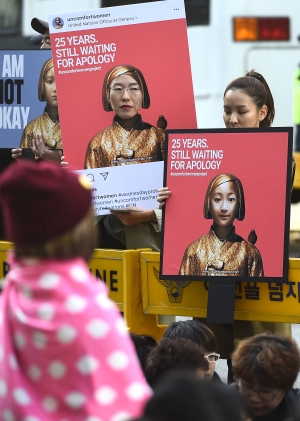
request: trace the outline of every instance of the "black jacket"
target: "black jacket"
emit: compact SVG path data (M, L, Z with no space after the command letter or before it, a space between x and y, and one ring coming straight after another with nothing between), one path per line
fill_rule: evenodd
M277 408L269 414L265 416L259 417L254 417L252 421L300 421L300 389L293 389L286 394L281 402Z

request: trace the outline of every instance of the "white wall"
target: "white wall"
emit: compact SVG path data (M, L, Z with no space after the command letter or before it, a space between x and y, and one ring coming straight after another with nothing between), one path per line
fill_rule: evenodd
M189 43L195 96L198 126L200 128L213 128L224 127L222 116L223 108L223 92L230 81L237 77L243 76L247 70L254 68L265 77L270 87L275 99L276 114L274 126L281 126L292 125L291 109L292 105L292 74L300 62L300 44L298 40L300 33L300 0L225 0L211 0L211 21L209 26L193 27L188 28ZM290 17L291 29L291 40L287 42L233 42L233 27L232 20L233 16L272 17L277 16ZM258 46L265 49L256 50Z

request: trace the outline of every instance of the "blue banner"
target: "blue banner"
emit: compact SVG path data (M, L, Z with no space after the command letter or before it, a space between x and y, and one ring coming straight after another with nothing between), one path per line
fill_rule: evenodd
M51 50L0 50L0 70L1 74L0 83L0 147L5 148L14 148L19 147L23 131L27 124L38 116L42 114L46 103L38 100L38 86L41 70L43 65L51 56Z

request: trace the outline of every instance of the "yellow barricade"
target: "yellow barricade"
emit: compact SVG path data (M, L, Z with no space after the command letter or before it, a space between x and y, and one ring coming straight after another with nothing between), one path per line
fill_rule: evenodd
M89 262L89 266L93 274L98 278L103 280L108 286L110 298L115 301L120 311L122 311L126 320L128 328L132 333L139 334L146 334L151 336L158 341L161 338L165 330L166 326L162 325L158 325L158 319L157 315L147 314L143 312L142 298L141 297L140 266L139 262L140 256L139 250L125 250L95 249Z
M124 258L126 261L127 255L121 250L100 250L96 249L93 253L88 265L92 274L100 280L101 279L105 282L108 288L109 292L109 296L117 305L120 311L123 312L124 310L123 288L124 278L123 268L124 266Z
M119 310L123 313L130 331L137 334L146 334L151 336L158 341L161 338L165 330L166 326L162 325L158 325L158 316L145 314L143 311L143 307L141 299L140 264L139 265L140 254L140 250L125 250L95 249L89 262L89 269L95 277L104 281L108 288L110 298L116 303ZM7 261L7 252L13 249L13 244L8 242L2 241L0 244L0 260L1 270L0 279L3 279L9 270L9 265Z
M124 313L130 331L137 334L148 334L157 340L161 338L166 326L158 324L157 315L176 315L202 317L206 317L208 290L208 282L196 281L165 281L159 280L159 267L160 253L149 251L95 249L88 266L95 277L105 281L108 287L110 298L115 301L120 311ZM244 282L236 285L235 320L249 320L300 323L300 259L289 259L289 280L287 284ZM0 242L0 252L1 278L5 277L9 269L6 253L14 247L10 242Z
M7 252L13 249L13 244L9 242L4 241L0 241L0 280L4 278L8 272L9 270L9 265L7 261Z
M295 189L300 189L300 153L298 152L294 152L294 155L296 163L296 169L294 182L293 187Z
M162 314L188 316L202 317L206 317L208 290L207 282L197 281L165 281L159 280L159 267L160 253L156 252L141 252L140 257L143 307L144 311L148 314ZM244 282L236 285L235 316L235 320L247 320L300 323L300 259L289 259L289 280L287 284Z

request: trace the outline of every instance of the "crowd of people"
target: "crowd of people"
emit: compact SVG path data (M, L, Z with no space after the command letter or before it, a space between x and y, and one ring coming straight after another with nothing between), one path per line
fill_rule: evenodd
M10 271L6 277L0 299L0 419L6 421L78 421L197 421L300 421L300 390L293 387L300 368L300 354L298 346L290 336L290 325L261 323L257 332L252 322L239 322L242 334L235 335L238 322L232 326L218 325L211 328L198 319L171 323L157 344L153 338L129 333L122 317L114 303L108 298L106 286L92 277L87 264L97 241L90 183L58 163L63 151L60 136L54 146L32 126L40 124L40 120L25 130L24 137L41 163L20 160L22 148L14 149L12 153L17 162L10 165L0 177L0 202L3 213L6 238L14 243L14 250L10 257ZM259 73L251 72L233 81L226 89L224 95L224 120L226 127L270 127L275 113L272 96L266 81ZM39 85L39 98L46 101L45 116L57 127L59 121L57 99L47 100L47 86L55 83L52 59L43 65ZM104 89L121 89L116 95L126 95L126 102L132 97L129 85L122 89L111 84L120 76L140 91L138 70L130 67L112 79ZM219 357L227 359L230 370L230 385L223 383L215 370ZM49 33L46 22L35 19L32 25L41 33L43 46L49 46ZM115 121L125 130L131 130L138 116L130 116L131 123L127 128L116 113ZM171 193L167 187L159 190L158 200L162 205ZM222 236L224 229L213 219L212 231L218 236ZM136 222L158 224L156 211L151 210L151 219ZM94 159L92 149L87 155L87 164ZM114 109L109 92L107 105ZM97 148L101 147L101 136L97 138ZM262 262L258 269L263 277ZM239 340L234 347L233 335ZM227 183L238 182L229 177ZM154 129L161 134L164 130Z

